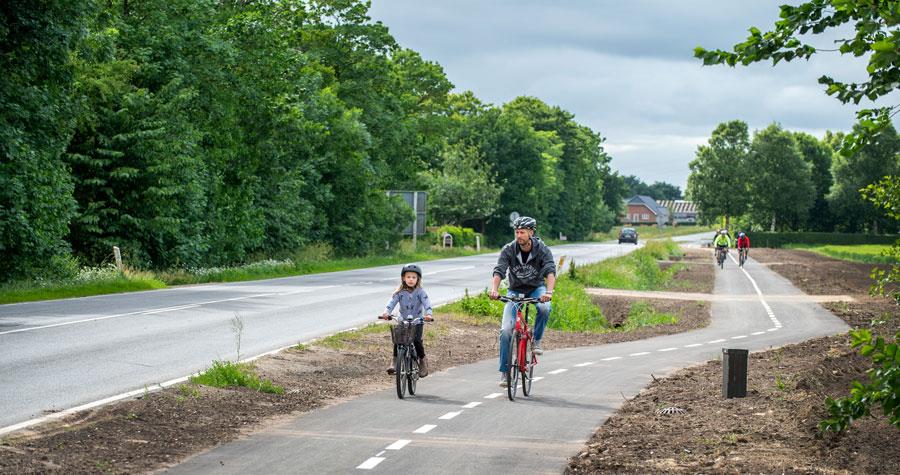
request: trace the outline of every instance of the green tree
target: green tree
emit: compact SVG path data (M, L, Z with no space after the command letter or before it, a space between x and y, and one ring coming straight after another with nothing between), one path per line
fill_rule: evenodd
M771 124L768 128L755 132L746 163L747 198L751 217L756 224L768 225L771 232L779 225L782 229L789 224L805 222L808 212L814 201L815 189L811 179L811 165L805 161L791 133L784 130L777 124Z
M833 183L831 171L832 159L834 152L830 145L825 140L821 141L808 134L799 132L792 134L805 161L811 165L811 178L816 191L813 205L809 212L804 228L816 231L826 231L831 230L833 225L826 197Z
M689 165L691 172L688 178L687 189L688 197L697 204L705 220L710 221L722 215L726 218L726 226L730 225L731 218L742 214L747 210L746 185L747 181L746 164L749 152L750 142L747 124L742 121L736 120L717 125L712 134L708 144L699 146L695 158Z
M443 170L426 173L425 180L428 186L430 216L436 223L459 225L467 221L481 221L494 213L498 206L502 188L494 182L482 158L474 148L455 145L447 148L442 154Z
M885 230L885 226L893 226L893 222L861 195L860 190L881 180L884 176L900 174L900 138L892 126L888 126L851 156L836 155L832 169L834 184L828 198L835 215L838 229L848 232L858 232L866 229L874 233Z
M68 254L68 246L64 239L68 232L68 223L75 210L72 180L65 164L60 157L72 132L72 111L69 95L74 81L69 57L83 35L88 13L94 4L86 0L65 0L38 2L11 0L0 5L0 69L4 72L0 84L0 261L0 281L54 272L52 263Z

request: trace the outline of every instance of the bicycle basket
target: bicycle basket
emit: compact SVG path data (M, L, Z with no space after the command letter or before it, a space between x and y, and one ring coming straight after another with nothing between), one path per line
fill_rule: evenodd
M392 340L395 345L402 344L412 344L415 334L415 325L396 324L392 329Z

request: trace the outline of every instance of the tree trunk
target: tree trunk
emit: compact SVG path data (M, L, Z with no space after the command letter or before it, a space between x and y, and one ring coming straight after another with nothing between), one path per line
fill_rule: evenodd
M775 213L773 213L770 230L770 232L775 232L776 222L776 217Z

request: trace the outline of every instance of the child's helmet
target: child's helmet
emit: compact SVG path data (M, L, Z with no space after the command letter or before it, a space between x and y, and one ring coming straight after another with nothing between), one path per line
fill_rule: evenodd
M421 279L422 275L422 271L420 267L418 265L414 264L407 264L402 268L401 273L401 277L402 277L408 272L415 272Z

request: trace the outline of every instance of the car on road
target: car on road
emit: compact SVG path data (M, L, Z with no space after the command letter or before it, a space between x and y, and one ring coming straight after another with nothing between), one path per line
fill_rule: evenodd
M623 227L618 236L618 243L620 244L624 242L631 242L637 245L638 243L638 235L637 231L633 228L627 227Z

